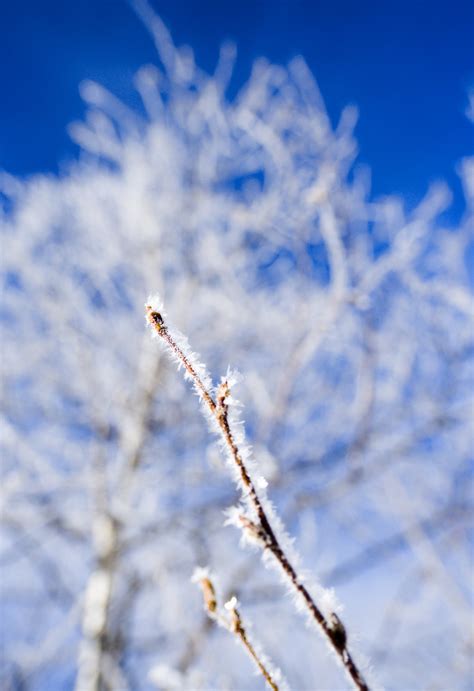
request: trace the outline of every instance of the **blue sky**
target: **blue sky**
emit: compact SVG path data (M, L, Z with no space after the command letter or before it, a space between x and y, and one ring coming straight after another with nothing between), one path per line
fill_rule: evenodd
M322 2L315 0L155 0L154 6L170 28L176 43L193 45L199 65L212 70L223 38L233 39L240 49L233 88L246 80L254 57L264 55L276 63L285 63L296 54L304 55L318 81L333 121L346 103L356 103L361 111L356 132L360 147L360 159L372 165L374 194L401 192L411 205L421 197L429 182L445 178L455 192L454 214L460 207L460 190L454 170L457 159L473 150L472 128L464 117L467 89L474 86L474 3L470 0L433 1L419 0L334 0ZM156 60L153 43L126 0L24 0L20 3L0 0L0 80L2 91L0 110L0 168L22 175L40 171L55 171L77 153L67 134L66 125L84 113L77 86L84 77L98 80L128 102L136 103L131 77L139 66Z

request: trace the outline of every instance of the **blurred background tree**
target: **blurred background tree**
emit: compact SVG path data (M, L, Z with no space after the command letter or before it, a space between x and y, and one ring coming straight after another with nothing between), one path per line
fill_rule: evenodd
M347 108L333 129L313 77L299 57L284 68L257 60L248 82L232 101L225 97L235 52L226 44L212 76L196 67L191 49L175 47L163 23L141 7L155 39L161 65L143 68L135 79L147 116L133 111L96 83L83 83L82 94L89 107L85 122L70 127L82 157L64 174L23 179L1 174L2 278L2 466L3 470L2 589L2 688L9 689L252 689L263 685L232 638L209 622L190 576L197 565L207 564L219 575L222 594L237 593L265 647L295 689L342 689L346 681L322 642L307 631L272 572L263 570L253 551L240 548L238 531L224 525L223 511L236 502L236 492L192 395L144 330L143 305L149 291L159 290L176 322L218 379L230 363L245 374L240 390L248 434L271 497L296 541L307 570L340 595L351 641L368 656L381 683L390 689L469 689L472 684L472 404L473 356L472 291L474 159L464 158L459 167L467 202L459 226L446 228L439 216L449 202L449 190L434 185L419 205L409 212L401 198L371 199L368 173L356 165L355 109Z

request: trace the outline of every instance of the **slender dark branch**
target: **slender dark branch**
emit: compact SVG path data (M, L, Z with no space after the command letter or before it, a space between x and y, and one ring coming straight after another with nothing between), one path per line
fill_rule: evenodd
M191 363L168 330L160 313L154 310L152 306L146 305L146 312L149 323L186 370L219 428L224 442L239 472L242 483L258 518L259 524L255 525L248 521L263 547L271 553L282 569L294 589L304 603L310 615L319 626L342 663L348 675L359 691L368 691L368 686L347 648L347 642L344 625L334 612L328 619L316 604L287 557L271 525L231 430L228 417L228 408L225 397L230 393L228 383L224 380L218 388L215 400L207 388Z

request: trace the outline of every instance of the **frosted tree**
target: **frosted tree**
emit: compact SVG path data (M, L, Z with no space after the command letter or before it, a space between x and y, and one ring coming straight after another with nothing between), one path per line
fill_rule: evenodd
M223 602L235 594L256 636L294 689L343 689L348 682L321 640L308 629L275 573L262 567L258 552L240 544L240 532L225 524L225 512L239 500L220 452L199 413L199 402L143 327L143 302L150 291L159 290L176 325L200 351L216 382L231 364L244 374L235 394L240 398L259 477L298 546L308 581L337 589L350 646L362 667L362 650L371 661L378 682L390 689L469 689L472 648L469 529L472 518L472 434L469 423L473 372L472 292L474 161L466 157L458 166L466 197L465 215L456 227L446 227L440 215L449 203L449 191L440 183L411 211L399 198L371 199L369 173L356 164L355 108L347 108L333 127L313 78L301 57L282 68L260 59L235 100L226 96L234 58L234 48L225 44L213 75L196 67L191 49L176 47L159 19L139 5L158 47L157 66L144 66L135 79L145 109L135 113L100 86L86 81L81 90L88 107L85 122L70 127L83 152L60 176L1 177L2 289L2 468L3 472L2 585L2 689L242 689L263 688L263 682L232 637L208 618L191 577L197 565L209 565Z

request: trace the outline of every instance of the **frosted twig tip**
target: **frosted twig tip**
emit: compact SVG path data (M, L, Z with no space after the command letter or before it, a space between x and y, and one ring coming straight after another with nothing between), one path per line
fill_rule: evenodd
M146 317L147 323L153 327L159 332L164 326L164 319L165 315L163 303L158 294L150 295L145 305Z

